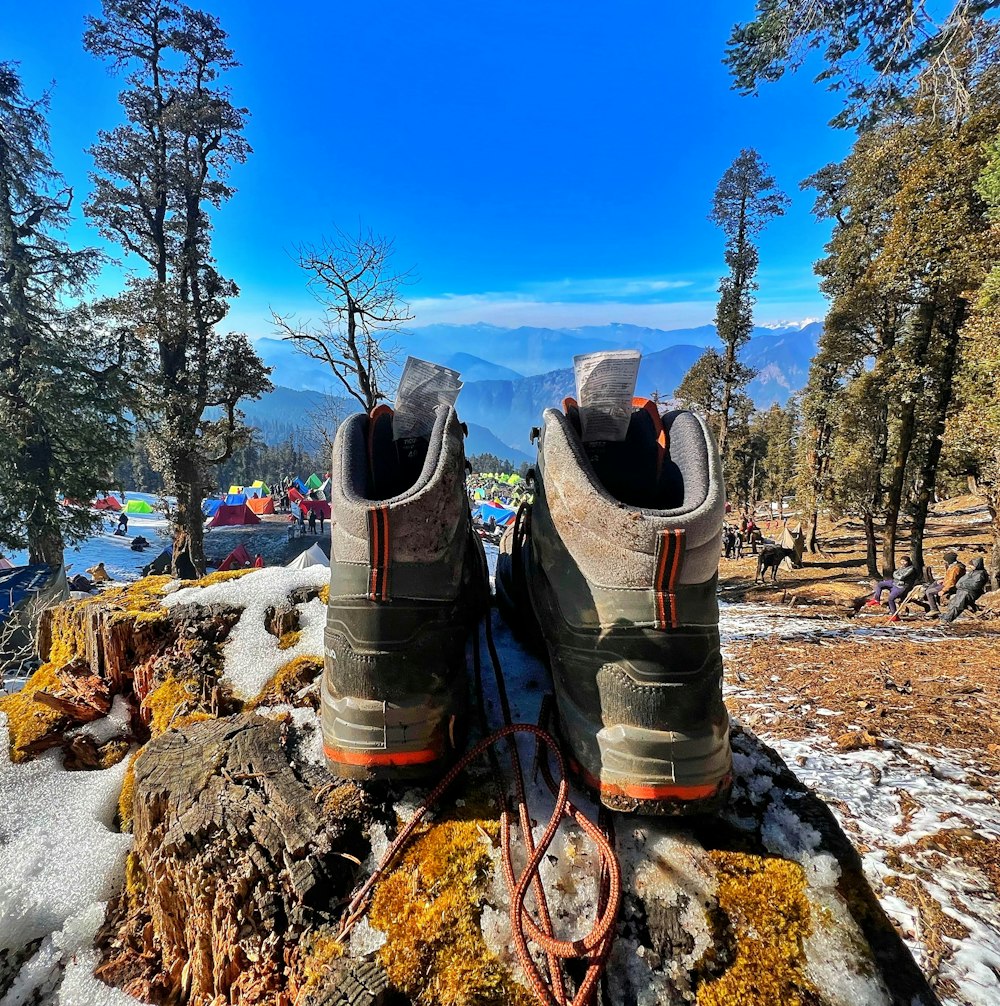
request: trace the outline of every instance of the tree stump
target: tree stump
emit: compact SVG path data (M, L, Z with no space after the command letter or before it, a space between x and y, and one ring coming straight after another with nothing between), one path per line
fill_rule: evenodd
M298 939L306 930L332 921L339 901L353 886L358 858L365 856L360 793L339 794L336 814L321 800L330 778L314 765L290 765L283 724L250 714L208 721L166 733L150 743L135 763L134 822L135 843L126 891L112 906L100 943L109 947L98 976L153 1003L181 1002L204 1006L217 1000L237 1004L289 1003L297 982L291 962Z

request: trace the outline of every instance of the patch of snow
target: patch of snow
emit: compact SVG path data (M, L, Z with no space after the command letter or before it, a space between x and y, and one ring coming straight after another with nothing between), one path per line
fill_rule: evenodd
M43 941L0 1004L8 1006L35 1001L35 991L41 989L48 1001L85 1006L113 1006L122 999L76 996L86 983L79 973L66 969L91 942L103 918L103 904L119 890L124 877L124 860L133 837L113 831L113 819L128 760L105 770L69 772L61 765L61 752L51 751L24 765L10 762L6 715L0 713L0 949L19 951L37 938Z
M224 646L224 664L223 679L230 683L236 696L245 699L256 697L270 678L286 663L300 656L322 656L326 607L318 598L299 607L301 636L296 645L285 650L279 649L278 640L267 631L264 617L268 607L285 602L293 588L304 586L321 586L329 580L329 568L317 564L300 570L272 567L256 570L239 578L202 587L189 587L169 593L161 603L168 608L189 603L204 605L216 603L244 609L240 620L233 628Z

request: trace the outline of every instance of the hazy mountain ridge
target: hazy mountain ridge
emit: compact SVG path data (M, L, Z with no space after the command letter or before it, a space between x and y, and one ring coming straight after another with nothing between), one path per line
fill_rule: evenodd
M636 389L639 395L670 398L691 365L708 346L720 347L713 325L667 331L623 324L566 329L522 327L511 330L484 323L472 325L432 325L398 336L400 368L407 354L433 360L460 371L465 383L457 405L464 421L482 428L468 443L469 453L490 452L520 464L530 450L528 435L546 407L558 407L564 397L575 393L572 359L575 354L611 349L634 348L644 353ZM287 427L299 425L292 417L303 416L302 427L310 426L306 414L323 400L323 393L332 394L341 402L343 416L357 410L357 404L338 394L335 380L324 365L297 352L289 342L264 338L256 343L266 363L274 368L276 391L244 409L252 425L259 426L269 442ZM822 330L821 322L775 328L756 327L740 358L759 372L747 389L758 408L784 402L805 385Z

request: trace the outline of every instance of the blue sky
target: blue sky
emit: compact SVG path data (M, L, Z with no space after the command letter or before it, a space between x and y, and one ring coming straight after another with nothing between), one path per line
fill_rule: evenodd
M712 190L741 146L756 146L794 203L762 236L758 324L822 316L825 307L811 270L829 231L811 217L812 193L799 191L800 180L848 151L851 135L826 126L838 109L837 100L802 71L748 99L733 92L721 59L731 24L751 13L751 3L669 4L659 1L510 3L303 0L285 5L245 0L213 0L203 5L221 18L243 67L229 76L235 99L252 113L247 134L255 153L231 178L239 193L216 217L215 251L221 268L243 291L226 324L255 336L273 335L268 308L308 317L315 309L293 255L296 244L363 224L395 239L397 265L414 270L415 280L406 292L418 324L445 321L574 326L619 321L674 328L712 321L718 277L725 271L721 235L707 219ZM83 203L95 131L118 123L117 80L81 48L84 14L100 9L97 0L51 0L34 4L1 0L0 59L16 59L31 95L53 82L51 119L54 158ZM81 220L74 227L73 240L100 243ZM112 269L101 281L109 292L121 279Z

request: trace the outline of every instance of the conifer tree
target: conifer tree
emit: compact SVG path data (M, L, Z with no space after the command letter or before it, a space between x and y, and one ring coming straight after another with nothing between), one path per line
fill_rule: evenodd
M720 449L724 455L734 401L755 373L738 360L739 351L750 339L753 323L753 311L758 253L754 240L772 217L783 215L788 198L776 188L774 180L767 172L767 166L754 149L744 149L724 173L715 191L710 219L718 225L726 237L725 260L730 272L720 282L715 328L723 346L720 363L712 357L714 350L707 350L691 369L691 382L702 384L711 370L718 369L719 398L716 431Z
M150 452L169 492L175 494L172 573L204 570L202 496L210 482L209 469L230 457L249 437L238 406L242 398L255 398L271 388L266 369L244 335L219 331L238 288L218 271L212 252L212 216L234 192L227 179L232 167L243 162L251 150L242 133L247 111L234 105L220 77L238 64L216 17L169 0L104 0L102 16L89 18L84 40L86 49L126 75L126 88L119 96L126 122L101 134L94 148L94 191L86 207L104 235L118 244L145 268L131 276L126 293L106 307L111 321L145 350L138 373L142 394L136 409L151 431Z
M46 118L48 99L28 100L14 65L0 62L0 473L0 546L28 550L29 561L61 565L64 546L86 538L100 522L89 507L94 496L112 489L114 463L128 449L129 427L124 418L124 347L101 331L80 299L99 260L93 249L71 249L58 235L68 224L73 194L55 169L50 156Z

